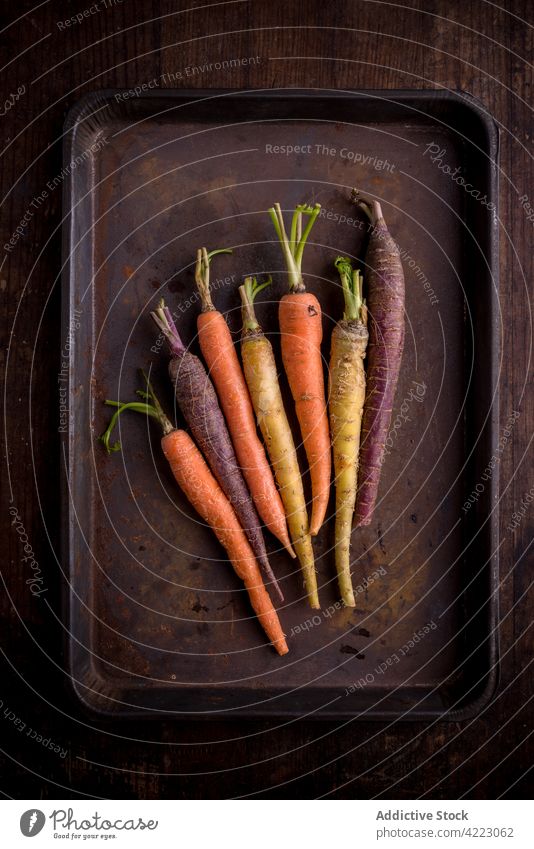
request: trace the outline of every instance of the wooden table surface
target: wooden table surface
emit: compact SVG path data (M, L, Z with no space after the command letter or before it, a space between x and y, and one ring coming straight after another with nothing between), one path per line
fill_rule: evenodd
M3 531L2 675L0 681L0 725L4 755L2 791L6 797L188 798L317 796L410 798L526 796L532 793L532 605L532 475L531 310L532 248L534 192L532 181L532 103L531 99L532 5L525 0L494 3L481 0L298 2L253 0L166 2L103 0L68 3L23 1L3 5L2 99L2 247L20 223L23 232L10 253L2 249L1 289L4 297L2 357L7 370L5 450L13 493L6 484L1 516ZM428 88L469 91L483 102L501 128L500 234L503 334L501 417L504 422L514 409L521 412L500 463L501 503L501 680L496 700L476 719L465 724L288 722L284 724L207 722L96 723L82 719L66 696L61 645L58 490L59 480L58 404L61 189L51 190L43 203L38 200L51 177L61 171L61 133L65 112L85 92L101 88L136 86L153 80L163 87L212 87ZM23 557L33 555L47 580L47 604L27 590ZM185 75L185 69L237 57L259 57L255 63ZM65 17L82 12L81 18L65 24Z

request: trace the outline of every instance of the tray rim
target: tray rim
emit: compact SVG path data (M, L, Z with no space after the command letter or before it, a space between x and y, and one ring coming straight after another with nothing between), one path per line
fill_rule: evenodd
M469 92L463 90L435 89L349 89L281 87L267 88L206 89L150 89L120 102L115 96L129 92L132 88L108 88L88 91L69 108L63 124L63 164L71 162L78 126L93 113L96 105L104 106L112 100L116 106L132 100L136 102L179 99L185 103L226 97L262 100L351 100L355 99L382 100L415 109L417 104L446 104L467 109L479 122L484 134L488 195L495 206L494 215L487 217L487 263L492 282L487 300L491 313L491 374L495 387L487 424L492 445L499 428L500 381L496 380L501 349L500 324L498 320L500 280L498 232L499 194L499 126L482 102ZM67 624L64 635L67 664L67 696L74 699L85 715L100 721L127 720L172 720L182 718L203 722L211 720L273 720L303 715L288 708L269 711L247 708L196 714L122 707L116 711L101 709L84 695L85 686L75 679L73 640L70 633L72 619L71 562L72 542L71 503L68 484L68 464L72 455L70 450L73 422L70 413L67 433L60 433L61 465L60 497L61 559L68 581L62 581L61 602L63 617ZM490 478L488 489L493 507L488 517L491 548L487 571L491 590L488 602L488 633L486 639L489 663L485 682L479 694L457 709L416 709L404 713L394 710L379 710L371 712L316 710L306 720L325 721L353 719L363 721L439 721L464 722L476 717L495 697L500 679L499 586L499 475ZM62 265L61 282L61 338L65 338L70 322L74 285L69 236L73 220L71 203L75 181L73 170L69 169L63 187ZM430 108L424 115L449 128ZM69 397L72 375L69 371Z

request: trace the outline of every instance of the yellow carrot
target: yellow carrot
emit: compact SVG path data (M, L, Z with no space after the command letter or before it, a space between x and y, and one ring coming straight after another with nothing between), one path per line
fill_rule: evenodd
M365 397L365 375L363 361L365 357L368 338L365 303L362 299L362 279L359 271L354 271L349 260L343 257L338 257L335 264L340 274L345 302L344 318L337 323L332 333L329 381L329 398L330 426L333 448L336 495L335 538L335 560L341 597L346 606L355 606L350 567L350 540L356 497L359 448L362 416Z
M249 277L239 289L242 301L243 326L241 348L245 377L258 423L262 433L273 468L286 514L291 539L301 567L308 599L312 608L320 608L314 559L303 487L295 448L291 431L284 408L279 386L277 370L271 344L264 335L255 316L253 302L256 295L266 284L259 286L254 278Z

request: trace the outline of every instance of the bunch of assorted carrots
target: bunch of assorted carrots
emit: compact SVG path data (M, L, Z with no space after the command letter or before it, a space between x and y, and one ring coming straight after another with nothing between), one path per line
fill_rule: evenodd
M183 344L169 309L162 300L151 316L168 345L170 357L168 370L180 411L193 437L174 426L165 413L146 374L136 402L105 402L116 409L102 438L107 451L120 450L120 443L109 440L121 413L130 410L155 418L162 430L161 447L176 481L195 510L213 530L244 585L262 628L280 656L289 650L270 592L283 602L283 594L270 566L262 528L266 527L299 563L310 607L320 607L312 540L323 524L330 494L332 448L335 489L335 561L341 598L347 607L355 605L351 574L350 545L352 527L370 524L375 504L404 343L404 278L398 249L390 234L378 202L364 199L354 192L352 199L369 218L370 228L365 260L365 300L363 276L345 256L335 259L344 298L344 312L332 332L327 405L321 352L322 320L320 300L306 291L302 270L303 251L321 206L297 205L287 232L279 203L268 210L282 249L288 274L289 292L280 299L279 310L282 360L294 403L310 473L312 498L309 518L294 440L284 407L273 350L255 315L255 298L269 284L248 276L239 288L242 312L241 365L226 320L213 304L210 291L210 263L214 255L231 251L198 250L195 277L202 305L197 324L200 349L207 366Z

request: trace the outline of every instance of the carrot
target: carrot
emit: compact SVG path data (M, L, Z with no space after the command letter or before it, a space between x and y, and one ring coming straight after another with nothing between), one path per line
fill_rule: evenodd
M362 426L359 475L355 514L355 525L362 526L370 524L376 501L386 441L390 425L394 398L399 376L404 340L405 287L403 270L398 247L389 232L378 201L361 198L355 190L351 198L368 216L371 228L365 257L367 288L367 306L369 314L369 340L367 356L367 383Z
M185 431L176 429L165 415L147 379L148 392L139 392L145 401L122 404L106 400L107 405L118 407L101 439L108 451L120 449L120 442L110 446L110 436L120 415L128 409L147 414L158 421L163 431L161 446L177 482L191 504L203 519L213 530L226 551L236 573L244 582L253 608L266 634L279 654L284 656L289 650L278 617L263 583L257 562L231 505L212 474L195 444Z
M252 402L267 448L286 513L291 537L303 574L305 587L311 608L320 608L312 545L309 531L307 510L296 452L291 431L283 405L272 347L256 319L253 302L257 294L266 284L259 286L254 278L248 277L239 289L242 303L243 326L241 347L244 371Z
M220 251L208 253L204 248L198 251L195 277L202 304L202 311L197 320L200 347L218 395L232 439L237 458L258 512L267 527L281 542L292 557L296 556L291 546L283 507L264 448L258 436L251 401L229 328L223 315L215 309L211 299L209 285L209 264L211 256Z
M162 300L158 309L150 314L167 340L171 353L169 372L178 404L198 445L220 485L236 512L251 546L268 579L282 601L283 596L268 561L259 518L238 465L228 430L213 386L200 359L185 349L168 309Z
M365 303L362 298L362 279L359 271L354 271L348 258L338 257L334 263L340 274L345 302L343 317L336 325L332 333L329 381L329 398L330 424L333 447L336 497L335 532L335 560L341 597L346 606L355 606L355 602L350 571L350 543L353 515L355 505L361 422L365 396L365 375L363 361L365 357L368 338Z
M321 307L316 297L306 292L301 270L302 257L305 244L314 222L320 212L320 205L316 204L313 208L305 205L297 206L293 215L290 239L286 233L280 205L276 204L269 211L283 250L289 275L290 292L282 297L279 307L282 358L295 404L310 470L312 489L312 513L310 531L311 535L317 534L323 522L329 499L331 470L331 454L322 362L320 347L322 338ZM302 233L302 214L310 217Z

